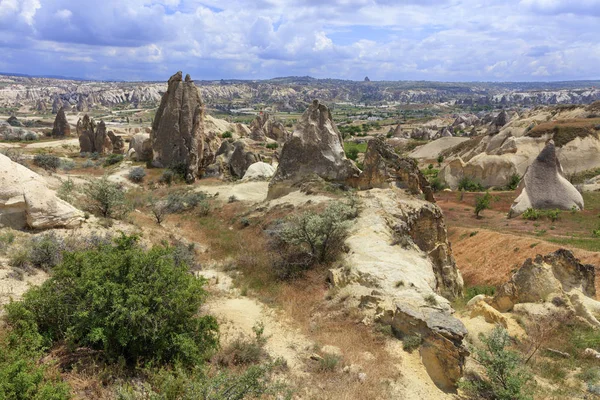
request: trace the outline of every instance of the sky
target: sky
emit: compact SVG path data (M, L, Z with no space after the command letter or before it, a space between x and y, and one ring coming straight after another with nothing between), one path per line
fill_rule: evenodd
M367 76L372 80L495 81L548 81L600 79L600 0L231 0L0 0L0 71L36 75L57 75L90 79L119 80L165 80L179 69L198 80L229 79L265 79L284 76L305 76L359 80Z

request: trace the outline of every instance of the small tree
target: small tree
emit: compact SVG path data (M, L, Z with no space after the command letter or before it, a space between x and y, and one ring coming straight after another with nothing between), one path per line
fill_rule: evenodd
M438 166L442 166L441 165L444 160L444 156L443 155L439 155L437 158L437 159Z
M161 224L169 213L169 209L167 201L162 200L158 200L152 197L150 199L150 208L153 215L158 225L162 225Z
M506 400L528 400L534 398L526 392L527 385L531 380L531 375L523 369L521 357L518 353L507 349L511 340L506 330L500 326L496 326L489 336L479 335L484 348L474 348L473 359L483 367L486 375L484 379L474 379L465 381L461 385L466 392L475 398Z
M491 208L491 202L492 198L489 192L487 192L482 196L480 196L476 197L475 202L475 212L476 218L480 218L480 213L485 210Z
M129 206L126 200L124 191L121 185L110 181L106 175L99 179L90 181L84 188L84 193L86 197L88 207L90 211L105 218L116 218L124 216L129 210Z

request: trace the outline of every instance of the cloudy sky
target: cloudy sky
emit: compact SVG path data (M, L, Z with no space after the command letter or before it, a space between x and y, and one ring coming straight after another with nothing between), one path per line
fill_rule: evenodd
M257 79L295 75L362 80L367 75L373 80L508 81L540 81L600 79L600 0L220 0L0 0L0 71L101 79L144 80L165 80L175 71L182 70L196 79L215 79L224 78Z

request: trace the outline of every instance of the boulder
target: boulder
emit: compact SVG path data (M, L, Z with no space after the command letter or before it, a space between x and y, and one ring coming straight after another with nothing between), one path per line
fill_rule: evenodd
M569 250L560 249L555 252L544 256L539 255L532 259L527 259L523 265L515 272L508 282L501 286L490 303L494 308L501 312L511 311L517 304L530 303L536 304L545 303L559 305L596 327L600 327L600 323L597 318L600 312L600 302L593 300L596 294L595 287L595 269L593 265L582 264Z
M63 106L58 111L56 115L53 127L52 134L53 137L63 137L71 135L71 129L66 117Z
M248 167L248 168L242 179L243 181L258 180L269 180L273 176L275 172L275 168L269 164L262 162L256 162Z
M277 170L270 183L268 196L270 199L280 197L292 191L292 186L311 176L316 176L326 181L335 182L346 182L350 178L358 176L360 171L351 160L347 159L343 147L343 139L334 122L330 111L324 104L320 104L318 100L314 101L301 117L292 136L283 146Z
M582 210L584 206L583 198L574 186L564 177L562 168L557 158L554 142L550 140L532 164L528 168L521 182L521 193L516 199L509 212L509 217L514 217L520 215L529 208L542 209Z
M486 322L495 325L500 325L507 329L508 327L508 322L506 318L497 310L482 300L480 300L469 306L470 311L470 318L483 317Z
M55 192L47 187L43 178L38 174L19 164L14 162L4 155L0 153L0 226L16 229L30 228L35 229L70 228L79 226L84 219L83 213L56 196Z
M181 70L169 79L167 92L165 92L155 116L150 136L153 155L153 165L160 167L167 167L175 165L185 165L187 169L186 180L190 182L203 175L204 169L215 161L216 153L220 143L216 134L210 135L205 134L204 127L204 107L197 87L188 74L183 81Z
M428 201L434 201L433 192L428 182L419 169L417 163L414 159L400 156L380 137L369 140L363 163L363 170L358 177L353 177L349 179L349 184L361 190L394 186L406 189L415 195L419 195L423 194Z
M251 165L259 161L260 161L260 157L254 153L248 150L246 144L242 141L236 141L233 146L233 151L229 160L229 170L232 176L239 178L243 178L247 170Z
M130 142L129 146L129 150L134 150L134 156L137 161L151 161L153 154L151 143L150 136L149 134L144 134L140 133L133 136Z

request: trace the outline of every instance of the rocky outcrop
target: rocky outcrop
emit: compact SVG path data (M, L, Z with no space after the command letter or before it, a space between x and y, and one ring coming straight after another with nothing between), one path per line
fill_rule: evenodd
M229 159L229 168L231 175L238 178L242 178L245 174L248 168L253 164L260 161L260 157L253 152L248 150L246 144L242 141L238 141L233 144L233 151Z
M332 118L331 113L327 107L315 100L301 117L292 136L283 146L277 170L269 186L268 198L275 198L286 194L293 190L292 186L310 176L316 176L326 181L345 182L351 178L359 175L360 171L352 162L346 158L343 146L343 139Z
M128 155L138 161L152 161L153 152L150 138L150 134L144 134L140 133L135 135L130 141Z
M257 141L263 141L267 138L280 142L286 141L290 134L286 130L282 122L276 120L267 112L261 112L250 125L250 138Z
M520 269L512 276L510 280L499 288L494 298L488 301L495 308L501 312L506 312L515 309L517 305L529 303L533 304L546 303L566 310L592 326L600 327L600 323L597 319L600 315L600 302L594 300L595 294L595 269L593 265L581 264L569 250L562 249L545 256L538 255L535 259L527 259Z
M415 195L419 195L423 194L428 201L434 201L433 192L428 182L419 169L417 163L414 159L400 156L381 138L376 138L369 140L363 163L363 170L358 177L354 177L350 178L349 183L353 186L361 190L374 188L384 188L392 186L406 189Z
M108 133L107 134L112 144L112 153L115 154L124 154L125 152L125 142L122 136L118 136L112 131L108 131Z
M87 153L110 154L113 150L113 146L111 141L107 134L105 122L101 121L98 124L86 114L83 118L79 120L76 127L79 139L81 153Z
M14 127L5 122L0 122L0 139L8 141L26 141L35 140L39 139L39 135L36 133L23 128L18 127Z
M521 185L522 191L513 204L509 212L509 217L515 217L525 212L528 208L543 209L582 210L584 206L583 198L577 190L563 175L562 168L557 158L554 142L551 139L524 175Z
M187 169L186 180L190 182L201 176L207 166L214 162L219 144L217 136L210 137L204 133L204 108L198 89L188 74L183 81L181 70L169 79L167 92L164 94L154 120L150 137L153 151L153 165L160 167L168 167L174 165L185 165Z
M357 192L361 206L361 213L354 223L346 243L349 250L343 259L345 267L330 271L330 282L339 287L338 300L350 307L358 307L364 315L363 323L377 322L391 326L393 331L400 339L417 335L423 340L419 349L423 363L435 384L445 390L452 391L462 375L467 351L462 341L468 332L461 322L452 316L453 311L448 300L463 295L463 280L454 262L450 245L448 241L442 213L436 205L418 198L403 190L393 187L386 189L374 189Z
M55 192L48 188L43 178L36 173L0 154L0 226L16 229L22 229L26 227L33 229L72 228L80 225L84 218L83 213L56 196Z
M66 117L63 106L58 111L56 115L53 127L52 134L53 137L63 137L71 135L71 129Z

